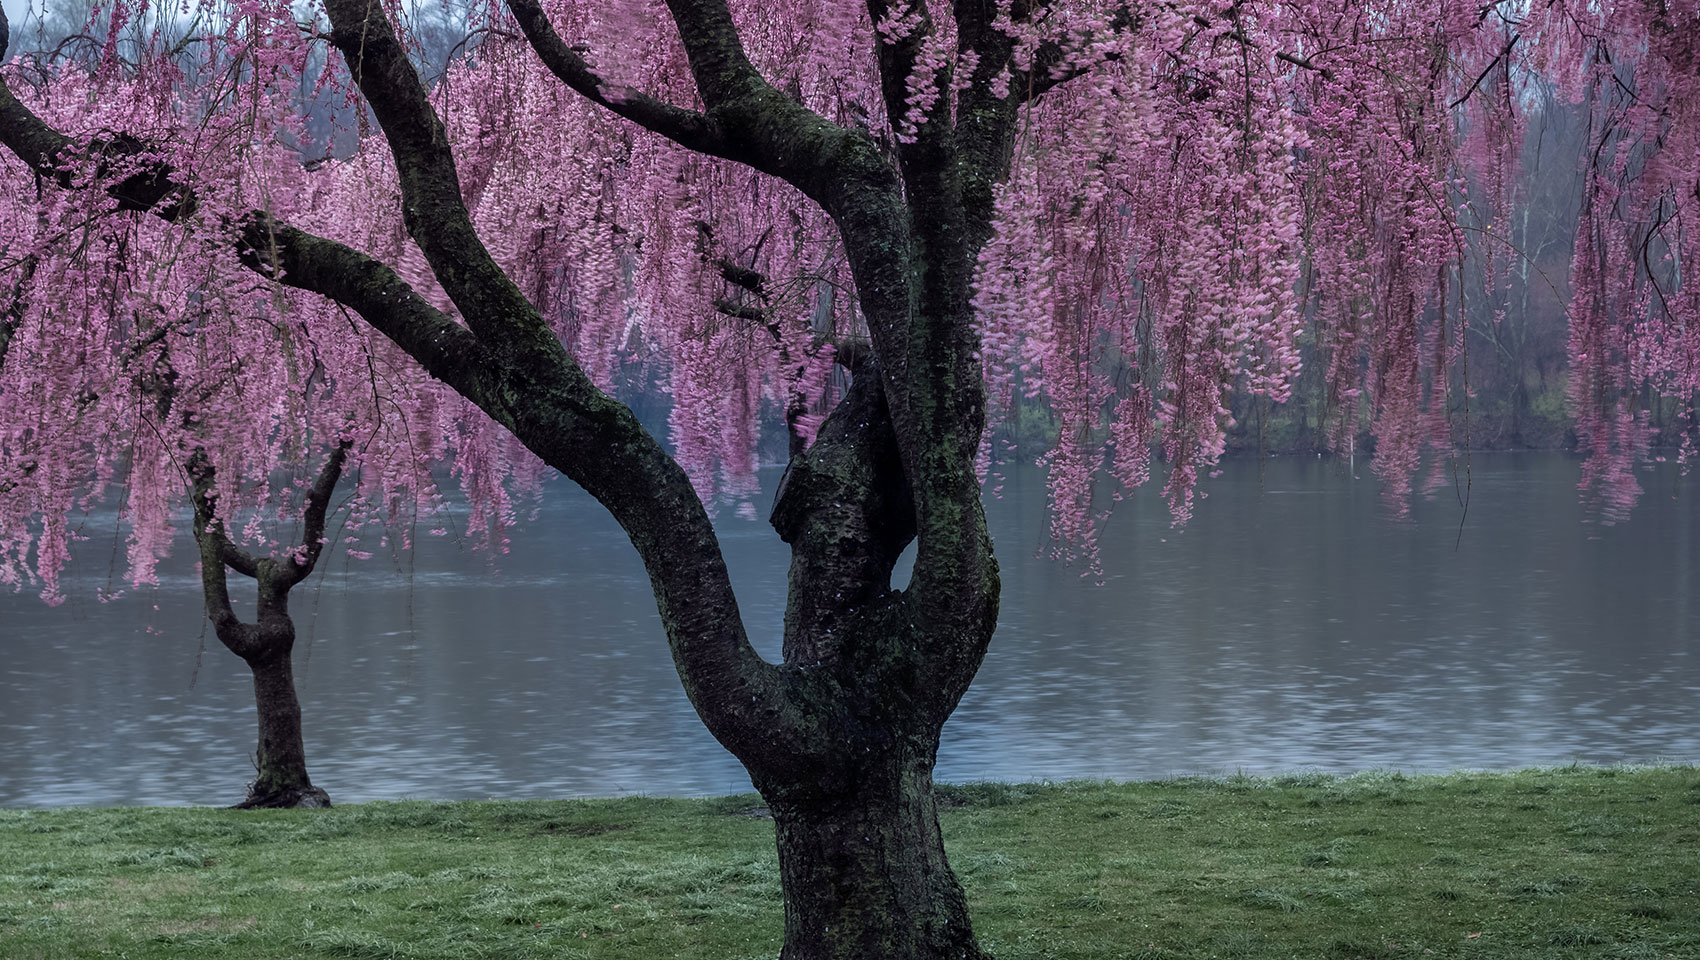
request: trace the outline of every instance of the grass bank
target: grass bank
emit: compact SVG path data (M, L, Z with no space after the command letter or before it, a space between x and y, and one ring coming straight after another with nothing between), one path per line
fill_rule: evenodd
M1700 768L1558 769L1499 774L1242 777L1128 784L976 785L943 788L946 844L970 897L981 937L1001 960L1029 958L1614 958L1700 958ZM646 799L448 803L400 802L281 812L148 808L0 811L0 956L13 960L74 957L417 958L772 958L778 954L781 913L771 825L753 796L696 800Z

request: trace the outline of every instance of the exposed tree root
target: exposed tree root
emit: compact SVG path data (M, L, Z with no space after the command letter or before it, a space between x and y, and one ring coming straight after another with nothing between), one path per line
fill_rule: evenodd
M331 804L328 794L323 789L314 786L285 788L262 794L251 793L244 801L234 805L229 809L329 808Z

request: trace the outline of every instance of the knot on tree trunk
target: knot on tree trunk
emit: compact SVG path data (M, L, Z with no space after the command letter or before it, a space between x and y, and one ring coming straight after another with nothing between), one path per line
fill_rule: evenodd
M776 495L770 522L783 540L796 548L812 527L827 526L818 515L821 510L847 507L859 514L858 532L882 542L893 559L914 536L913 502L879 376L880 365L871 352L859 353L848 392L823 423L812 447L791 459Z
M784 656L788 664L823 665L834 663L855 623L867 617L890 587L890 574L900 554L915 535L914 504L883 391L878 360L870 352L856 364L848 393L823 423L815 444L791 458L769 521L792 550L789 600L786 614Z

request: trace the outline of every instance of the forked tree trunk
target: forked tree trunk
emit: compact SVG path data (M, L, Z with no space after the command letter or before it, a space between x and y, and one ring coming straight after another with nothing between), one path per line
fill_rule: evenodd
M194 483L195 531L201 554L203 590L207 614L221 643L247 663L253 675L259 737L254 758L256 774L245 799L234 808L330 807L328 794L311 783L306 766L301 711L293 680L292 652L296 634L288 609L288 592L311 573L321 552L328 501L341 473L350 444L344 441L333 450L305 498L303 548L281 558L255 558L237 546L226 535L223 520L218 517L214 470L202 452L196 452L188 468ZM259 599L256 622L244 622L236 616L228 594L227 567L254 579Z
M772 804L785 902L785 942L781 960L873 960L880 957L913 960L979 960L985 956L973 935L964 892L947 863L932 788L932 757L912 756L862 765L855 782L842 791L806 802L783 801Z
M234 806L238 809L285 807L329 807L331 802L325 791L311 783L307 772L300 707L293 680L290 643L248 661L253 674L258 723L258 742L255 756L256 776L244 801Z
M785 960L981 960L963 890L949 867L937 818L932 776L942 726L978 666L991 626L951 620L929 631L908 598L889 589L894 562L914 535L914 503L903 472L875 357L858 357L849 388L807 452L792 458L771 522L793 550L784 655L791 668L821 681L802 702L826 734L740 755L773 813L785 904Z

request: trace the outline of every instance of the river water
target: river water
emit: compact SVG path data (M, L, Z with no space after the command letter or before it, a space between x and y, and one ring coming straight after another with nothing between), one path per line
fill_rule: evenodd
M1175 531L1155 490L1119 503L1103 534L1103 585L1039 554L1047 546L1042 473L1015 469L988 510L1005 577L999 631L977 681L946 729L937 773L941 780L1129 779L1245 771L1492 768L1577 762L1700 760L1700 477L1682 481L1670 464L1639 476L1647 491L1625 523L1600 524L1577 503L1578 462L1556 454L1475 454L1467 516L1449 488L1400 519L1389 513L1368 470L1311 458L1229 461L1185 531ZM291 598L301 634L296 656L311 774L337 800L725 793L750 789L739 765L703 731L674 677L644 573L617 525L564 480L548 487L539 517L513 531L511 553L496 560L447 540L427 541L411 561L333 559ZM162 571L162 587L101 604L94 597L119 563L109 514L89 519L63 607L47 608L30 593L0 595L0 806L91 804L227 804L241 798L255 732L249 673L200 626L200 595L187 538ZM788 555L769 527L728 514L718 523L744 616L759 650L777 655Z

